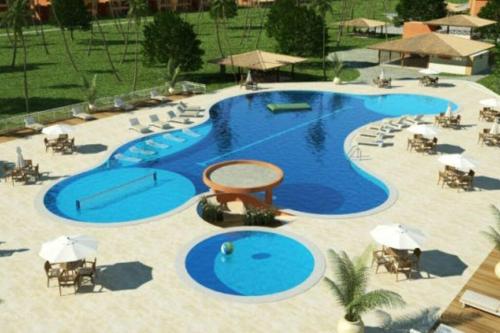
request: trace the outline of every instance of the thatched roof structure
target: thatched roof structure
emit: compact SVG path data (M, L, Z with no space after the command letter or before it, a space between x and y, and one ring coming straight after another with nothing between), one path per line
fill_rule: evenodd
M341 24L346 27L365 28L375 28L388 25L387 24L387 23L382 21L374 20L363 18L358 18L351 20L342 22Z
M449 16L425 22L426 24L430 25L449 26L460 27L477 28L484 27L489 25L496 24L496 21L489 20L481 18L476 16L464 15L452 15L454 16Z
M300 57L291 56L275 53L267 52L259 50L248 52L216 59L209 62L220 65L231 66L250 69L254 70L265 71L289 65L291 65L306 61L307 59Z
M395 52L413 54L432 55L450 57L467 57L476 54L494 47L493 44L476 41L450 35L437 33L428 33L409 38L390 41L368 46L368 48L372 49Z

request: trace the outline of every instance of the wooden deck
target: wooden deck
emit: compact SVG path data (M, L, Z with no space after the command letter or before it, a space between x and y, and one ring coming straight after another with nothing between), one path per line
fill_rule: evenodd
M500 279L496 278L494 271L494 267L500 260L500 251L494 249L479 267L442 315L440 320L441 322L467 333L500 333L500 318L486 312L470 307L462 308L459 300L464 291L468 289L474 291L499 299L500 299Z

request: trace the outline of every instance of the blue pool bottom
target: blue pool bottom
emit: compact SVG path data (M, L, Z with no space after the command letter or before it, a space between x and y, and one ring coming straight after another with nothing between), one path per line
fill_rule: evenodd
M315 267L315 258L309 249L302 243L290 237L278 233L261 231L235 231L215 235L205 239L192 247L187 254L185 260L185 268L191 279L202 286L215 292L237 296L260 296L277 294L296 287L308 279ZM221 245L225 242L232 242L235 251L229 255L221 254Z

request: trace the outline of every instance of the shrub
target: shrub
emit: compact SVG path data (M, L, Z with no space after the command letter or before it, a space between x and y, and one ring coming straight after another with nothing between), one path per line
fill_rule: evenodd
M298 5L295 0L277 0L271 7L265 27L267 32L268 36L276 39L279 52L304 56L318 56L322 54L323 40L323 28L324 20L314 10L308 7ZM328 35L325 39L328 40Z
M201 212L201 216L205 221L210 222L218 222L223 221L223 211L221 206L213 203L209 202L206 197L203 196L200 200L199 203L200 210Z
M249 208L246 212L244 216L244 225L253 226L269 226L275 222L276 211L274 209L258 208Z

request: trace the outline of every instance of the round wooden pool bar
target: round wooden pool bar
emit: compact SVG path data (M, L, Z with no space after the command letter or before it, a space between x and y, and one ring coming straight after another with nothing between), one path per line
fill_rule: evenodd
M273 188L280 184L285 176L282 169L275 165L267 162L255 160L234 160L230 161L226 161L212 165L205 169L203 175L203 182L216 193L248 194L259 192L265 192L265 203L272 204Z

